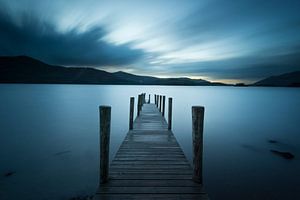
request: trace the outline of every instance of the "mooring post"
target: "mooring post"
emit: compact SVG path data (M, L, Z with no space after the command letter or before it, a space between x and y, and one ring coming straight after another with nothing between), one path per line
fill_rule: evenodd
M160 99L159 110L161 113L162 109L162 95L160 95L159 98Z
M100 183L102 184L108 182L109 174L109 150L110 136L111 116L111 107L109 106L101 106L99 107L100 117Z
M141 96L142 95L138 95L137 109L137 116L139 116L140 112Z
M204 107L200 106L193 106L192 109L192 123L193 125L192 129L193 147L193 163L194 167L193 172L193 180L198 183L202 184L203 182L202 170L203 152L203 132L204 112Z
M172 98L169 98L168 105L168 130L171 130L172 124Z
M151 95L149 94L148 104L150 104L150 101Z
M154 102L156 106L156 94L154 94Z
M156 107L158 107L158 95L156 95Z
M157 108L159 108L159 95L157 95Z
M144 102L144 93L142 93L141 95L142 99L141 104L142 106Z
M166 96L163 96L163 100L162 105L163 103L162 108L162 116L165 116L165 100Z
M129 130L132 130L133 128L133 124L134 110L134 97L130 97L130 108L129 123Z

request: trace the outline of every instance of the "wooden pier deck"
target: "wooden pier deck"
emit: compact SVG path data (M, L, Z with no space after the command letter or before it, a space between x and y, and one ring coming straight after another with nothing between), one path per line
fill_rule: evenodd
M155 104L144 104L139 116L134 120L133 129L128 132L126 137L119 149L110 165L109 172L109 180L106 184L101 184L94 198L95 200L102 199L191 199L196 199L200 200L209 198L203 190L202 185L194 182L192 179L193 171L191 165L188 161L173 134L168 128L168 124Z

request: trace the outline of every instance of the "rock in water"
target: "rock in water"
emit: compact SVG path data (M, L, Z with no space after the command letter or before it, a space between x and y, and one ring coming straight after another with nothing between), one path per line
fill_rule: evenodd
M270 150L271 152L282 157L286 159L290 159L288 160L294 159L295 156L291 153L289 152L285 152L274 150Z
M267 141L270 143L274 143L272 144L278 143L278 141L270 139L270 140Z
M11 171L6 173L5 172L4 176L7 177L11 176L17 172Z

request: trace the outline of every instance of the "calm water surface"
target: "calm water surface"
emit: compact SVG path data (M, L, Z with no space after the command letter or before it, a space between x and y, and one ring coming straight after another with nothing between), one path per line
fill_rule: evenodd
M112 105L111 159L113 157L126 134L128 126L129 97L142 92L153 94L163 94L173 97L173 131L187 157L191 160L191 105L205 105L204 150L204 175L205 187L211 199L300 199L299 189L300 181L300 89L290 88L189 87L163 86L132 86L60 85L9 85L1 84L0 90L0 200L24 199L66 200L74 196L93 194L98 185L99 163L99 148L98 105ZM296 156L294 160L286 160L271 153L270 149L292 152ZM16 172L9 177L5 177L5 172ZM268 143L269 139L278 140L276 144Z

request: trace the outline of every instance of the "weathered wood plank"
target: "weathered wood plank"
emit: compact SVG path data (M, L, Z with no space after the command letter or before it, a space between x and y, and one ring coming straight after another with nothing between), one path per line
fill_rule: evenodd
M206 194L138 194L134 195L130 194L97 194L94 198L94 200L101 200L105 199L114 200L142 200L140 199L147 200L154 200L156 199L161 200L159 199L168 200L172 200L176 199L185 200L209 200L208 195Z
M106 186L102 186L100 190L98 190L97 194L104 193L109 193L116 194L120 193L125 194L141 194L145 193L149 194L150 193L159 194L163 193L172 194L202 194L204 193L202 189L199 189L199 187L179 187L175 186L169 187L168 186L164 187L126 187L127 186L122 187Z
M185 160L152 160L117 160L115 159L112 163L112 165L124 165L122 164L131 165L182 165L182 164L190 166L189 165L189 163Z
M149 180L145 181L137 180L122 180L118 179L120 180L111 180L107 183L106 187L109 186L137 186L135 187L141 186L139 187L151 186L162 187L167 186L172 187L170 186L184 187L188 187L192 186L197 187L200 185L191 180L181 180L183 179L175 180L160 180L162 179L156 180Z
M164 174L150 173L146 174L136 173L131 173L129 172L125 174L125 172L123 173L111 173L110 175L110 179L117 179L136 180L154 180L158 179L165 180L175 179L176 180L180 179L185 180L191 180L192 175L180 174L168 174L162 173ZM200 184L199 186L201 186Z

